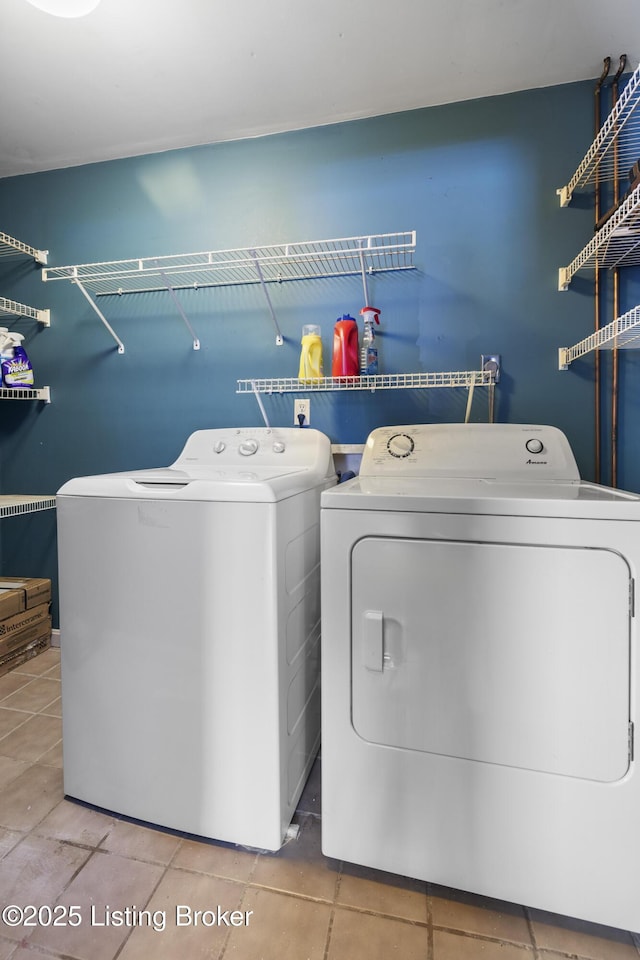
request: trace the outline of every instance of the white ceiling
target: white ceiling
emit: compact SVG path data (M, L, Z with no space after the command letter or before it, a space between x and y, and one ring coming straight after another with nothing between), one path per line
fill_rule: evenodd
M613 73L625 52L632 71L640 59L640 0L293 0L102 0L95 11L76 20L53 17L23 0L0 0L0 64L4 77L0 90L0 173L2 177L194 145L243 138L596 77L600 75L604 57L611 56Z

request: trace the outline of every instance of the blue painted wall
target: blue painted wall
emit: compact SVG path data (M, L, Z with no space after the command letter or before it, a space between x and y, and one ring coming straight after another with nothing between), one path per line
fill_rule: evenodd
M370 281L370 299L382 311L379 343L381 371L401 372L479 369L481 353L501 353L504 365L495 408L499 421L552 423L567 431L584 477L593 477L592 359L587 358L563 373L557 371L557 347L575 343L591 332L593 321L591 278L576 279L567 293L557 292L557 267L568 264L589 239L593 219L590 204L577 201L563 211L554 191L568 180L592 138L592 83L579 83L266 137L0 180L0 229L49 252L49 264L59 265L416 229L416 272L374 276ZM363 298L360 277L290 283L269 289L286 342L279 348L259 286L188 291L179 296L203 346L198 353L166 293L99 299L99 305L127 347L122 356L79 290L69 282L42 283L36 266L11 260L0 264L0 293L53 312L50 330L24 319L11 325L24 333L38 383L51 385L52 404L4 403L0 409L0 489L4 492L54 492L71 476L168 464L177 456L187 436L196 428L263 423L255 398L236 394L236 379L297 375L301 325L321 325L328 369L333 323L346 311L357 317ZM370 429L381 424L462 420L466 402L464 391L434 390L312 395L312 424L338 443L363 443ZM3 572L55 576L55 521L38 516L7 521L2 530ZM640 490L640 457L631 439L639 396L636 356L625 357L621 377L622 441L620 485ZM288 426L292 420L292 395L264 398L271 423ZM487 420L486 391L477 390L472 419ZM624 280L623 298L632 307L640 292L634 278Z

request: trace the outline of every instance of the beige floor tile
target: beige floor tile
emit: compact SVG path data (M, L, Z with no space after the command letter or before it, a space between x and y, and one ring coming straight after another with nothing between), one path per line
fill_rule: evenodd
M62 771L53 767L32 764L19 776L0 790L0 825L10 829L26 831L41 821L63 798L63 784Z
M66 960L58 954L47 953L45 956L37 947L32 949L27 945L17 947L15 953L11 955L10 960Z
M332 927L327 960L389 960L428 960L428 931L426 926L364 914L354 911L342 909L336 909Z
M16 668L14 672L24 675L33 676L41 676L60 663L60 648L49 648L24 664Z
M335 903L354 907L373 912L423 923L427 921L427 887L426 883L384 872L349 864L344 866Z
M61 667L59 661L58 663L46 671L43 675L48 678L61 680Z
M130 933L130 926L110 924L107 919L114 916L114 912L128 908L143 909L162 875L162 867L103 853L95 852L66 889L59 902L65 906L78 905L83 922L75 927L37 927L29 940L29 945L35 945L83 960L111 960Z
M432 919L434 926L447 928L453 930L530 945L531 939L529 928L524 909L519 906L440 887L430 889L431 899Z
M101 848L114 853L134 859L164 864L169 864L180 844L181 840L173 835L125 821L117 820L112 820L101 843Z
M99 845L113 825L113 818L100 812L68 800L64 799L32 830L35 834L88 846L94 847Z
M9 960L12 952L16 950L16 942L9 940L7 940L0 936L0 960Z
M49 750L44 753L38 760L38 763L56 767L62 770L63 764L63 742L61 740Z
M15 846L3 859L0 874L0 902L4 905L15 904L22 907L29 905L42 906L53 906L60 895L73 876L78 871L89 855L88 851L47 838L30 835ZM16 940L30 937L37 928L23 927L9 927L0 920L0 936Z
M241 881L247 881L251 876L257 856L255 852L204 841L195 841L184 839L172 862L172 866L210 875Z
M38 677L31 680L15 692L5 698L1 703L4 708L36 713L60 697L60 681L43 677Z
M225 960L303 960L323 960L332 909L331 905L303 899L261 888L248 888L240 909L248 914L248 923L231 931L224 955ZM339 960L357 960L345 953ZM413 960L406 956L403 960Z
M31 762L18 760L0 755L0 791L11 782L27 770L31 766Z
M630 933L599 925L536 910L531 910L532 929L536 945L541 951L555 951L576 954L587 960L638 960L638 953Z
M24 838L25 834L21 832L7 830L4 828L0 827L0 860L22 839Z
M259 854L251 878L251 883L304 896L310 896L332 902L336 894L337 871L321 853L321 825L317 818L309 816L301 818L299 836L295 839L289 840L277 854Z
M0 745L3 738L29 719L29 716L22 712L6 709L0 706Z
M13 671L0 677L0 705L6 697L11 695L17 690L29 683L32 682L33 678L22 675Z
M134 929L118 960L173 960L180 957L196 960L216 960L229 935L232 920L239 922L244 920L242 901L244 884L169 868L148 905L152 920L156 917L166 923L164 930L158 932L149 924L139 926ZM218 924L218 907L222 921ZM224 923L225 912L229 926Z
M35 761L60 741L62 734L62 722L60 718L38 715L29 715L27 721L7 734L0 742L0 755L11 757L15 759Z
M491 941L435 930L433 935L434 941L433 960L533 960L534 956L533 951L529 948L514 944Z
M61 696L59 696L40 711L41 714L51 716L62 717L62 701Z

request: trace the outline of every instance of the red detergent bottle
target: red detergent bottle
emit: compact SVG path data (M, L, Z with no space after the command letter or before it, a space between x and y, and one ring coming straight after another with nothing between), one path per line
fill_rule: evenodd
M358 330L357 321L349 315L344 315L335 323L332 362L332 376L340 378L359 376L359 361Z

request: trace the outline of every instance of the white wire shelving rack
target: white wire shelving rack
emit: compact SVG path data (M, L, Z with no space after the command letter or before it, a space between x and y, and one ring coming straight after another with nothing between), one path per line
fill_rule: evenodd
M56 496L25 495L2 495L0 498L0 519L8 517L43 511L56 508Z
M566 291L575 275L581 270L591 268L613 269L619 267L636 265L640 263L640 187L638 185L591 240L568 266L559 268L558 287L560 291Z
M462 387L489 386L496 382L493 372L482 370L474 371L432 372L401 374L381 374L373 376L351 377L326 377L315 379L283 378L246 380L238 380L236 392L240 394L251 393L271 394L286 393L299 393L329 391L372 391L394 389L419 389L441 387Z
M35 320L48 328L50 325L50 309L38 309L0 296L0 318L11 317L24 317Z
M416 231L314 241L310 241L98 263L43 268L43 281L67 280L76 283L118 345L118 352L124 353L124 344L115 333L91 296L88 288L98 297L167 291L193 338L194 350L200 346L175 293L182 290L236 285L261 284L276 333L276 344L281 345L283 340L269 292L270 285L291 281L360 275L366 292L367 276L380 272L414 269Z
M491 368L471 371L407 373L403 374L380 374L373 376L349 377L326 377L315 379L285 378L242 380L237 381L237 394L253 394L258 404L266 426L270 426L267 414L261 399L261 394L302 393L328 391L371 391L395 389L456 388L464 388L468 389L465 422L470 420L473 399L476 386L489 387L492 392L498 379L495 371ZM493 416L493 393L490 393L490 415Z
M614 107L569 182L557 190L561 206L568 206L575 191L582 190L600 182L612 181L617 174L621 181L626 179L630 169L640 158L640 110L636 114L635 109L640 101L640 64L627 82Z
M39 250L0 231L0 257L7 257L26 256L31 258L40 264L47 264L48 251Z
M42 265L47 263L48 251L37 249L0 231L0 258L27 257ZM44 326L49 328L51 321L49 309L39 309L0 296L0 319L12 317L33 319ZM46 386L38 389L26 388L18 388L12 389L0 387L0 400L10 400L14 399L29 400L41 400L50 403L50 388Z
M566 370L573 361L595 350L606 349L640 349L640 306L636 306L607 325L601 328L572 347L560 347L558 354L559 370Z

